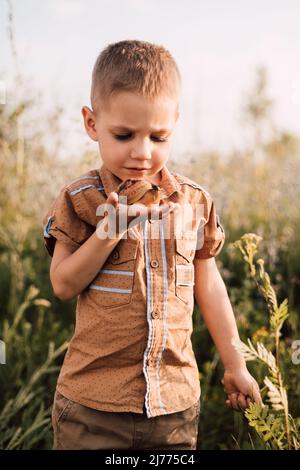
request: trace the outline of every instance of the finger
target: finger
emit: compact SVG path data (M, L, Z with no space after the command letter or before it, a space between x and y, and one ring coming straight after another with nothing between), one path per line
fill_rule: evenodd
M143 204L136 203L128 206L124 206L124 207L127 214L128 225L129 223L131 228L132 227L141 222L143 222L149 218L149 212L148 207ZM121 209L121 204L119 206Z
M260 404L263 408L264 406L262 399L260 392L259 387L256 381L254 381L251 390L251 394L250 396L255 403Z
M259 389L258 385L257 387L254 387L253 395L254 397L254 401L258 404L260 404L263 408L264 406L261 395Z
M252 401L250 397L248 395L246 398L247 405L247 409L250 405L251 402L252 404Z
M158 213L159 219L160 219L167 217L172 211L173 213L174 208L173 207L173 203L170 204L172 205L167 204L163 204L159 206Z
M170 202L169 205L166 205L166 208L163 208L162 217L165 217L173 212L174 212L175 204L172 202Z
M171 201L167 202L163 202L159 205L159 209L162 210L166 210L174 207L175 204Z
M232 407L229 398L227 401L226 399L226 403L225 401L227 407L231 409L232 409Z
M241 393L239 393L237 401L238 401L238 404L241 410L245 410L247 407L247 403L245 395L244 395Z
M157 220L161 217L162 213L164 213L166 209L165 208L161 209L160 207L155 207L157 206L152 207L150 206L147 210L148 214L148 218L153 220Z
M112 204L115 208L116 206L117 205L119 201L119 197L117 193L115 192L111 192L108 197L106 201L107 204Z
M179 203L175 203L173 204L174 208L174 212L178 213L182 208L182 207Z
M172 212L174 211L174 204L175 203L171 202L167 204L163 202L159 206L155 205L153 205L149 207L147 207L148 218L154 220L158 220L162 219L166 217Z
M237 400L237 393L233 393L229 395L229 398L232 408L237 411L239 410L239 408Z

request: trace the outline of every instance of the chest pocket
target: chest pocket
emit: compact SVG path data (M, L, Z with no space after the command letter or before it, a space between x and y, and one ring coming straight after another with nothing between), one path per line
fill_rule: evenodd
M175 270L176 268L175 277L175 295L186 304L189 304L193 302L194 284L194 266L193 261L195 254L195 248L196 242L194 238L184 235L183 238L175 238Z
M97 304L103 307L114 307L129 304L131 301L134 283L135 269L138 245L138 240L129 239L121 239L110 255L102 268L89 286L89 293L93 298Z

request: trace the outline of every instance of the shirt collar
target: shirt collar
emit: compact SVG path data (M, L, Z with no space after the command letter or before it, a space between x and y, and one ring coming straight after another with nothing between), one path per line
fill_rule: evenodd
M164 166L161 171L161 181L159 185L163 191L163 192L168 198L175 192L180 192L180 185L175 178L170 172L166 166ZM122 180L115 175L103 164L100 169L99 174L107 197L110 192L116 191L117 188L122 181Z

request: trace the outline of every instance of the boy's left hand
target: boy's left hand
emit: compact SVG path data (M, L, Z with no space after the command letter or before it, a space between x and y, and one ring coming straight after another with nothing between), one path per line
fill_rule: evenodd
M234 371L225 370L223 380L225 392L227 393L228 399L226 400L226 404L228 407L238 411L244 411L249 405L251 401L258 403L264 406L262 400L257 382L252 376L246 368L238 369Z

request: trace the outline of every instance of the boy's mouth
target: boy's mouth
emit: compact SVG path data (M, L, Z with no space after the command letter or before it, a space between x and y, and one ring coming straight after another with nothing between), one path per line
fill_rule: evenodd
M127 170L135 172L144 172L148 170L147 168L126 168Z

